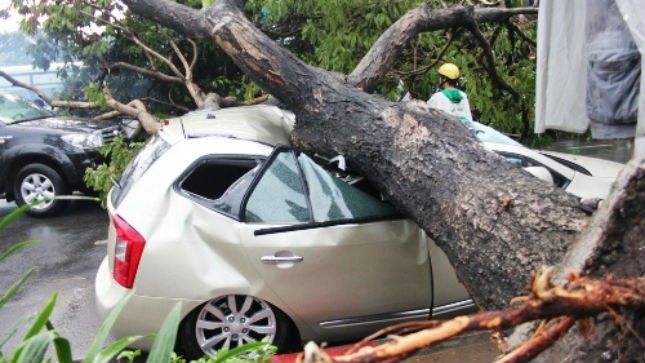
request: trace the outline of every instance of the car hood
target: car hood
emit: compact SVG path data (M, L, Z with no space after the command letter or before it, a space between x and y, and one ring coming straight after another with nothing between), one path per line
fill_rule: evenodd
M57 129L62 131L77 132L90 132L108 127L117 125L117 121L100 120L100 121L71 116L53 116L49 117L15 123L12 125L18 125L22 127L32 127L52 129Z
M615 179L624 166L624 164L612 161L592 157L549 151L541 150L540 153L552 157L577 164L587 170L593 176L599 178L606 178Z

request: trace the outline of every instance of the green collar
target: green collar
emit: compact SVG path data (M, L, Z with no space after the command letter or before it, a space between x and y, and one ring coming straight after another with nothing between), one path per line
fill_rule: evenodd
M458 89L454 88L449 88L451 89L445 89L441 91L452 103L459 103L463 98L462 94L461 93Z

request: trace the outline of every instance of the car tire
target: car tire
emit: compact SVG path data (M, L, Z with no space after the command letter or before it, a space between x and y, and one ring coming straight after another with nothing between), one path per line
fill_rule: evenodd
M230 295L209 300L192 311L182 320L179 326L177 340L176 351L186 359L198 359L206 355L213 355L224 349L231 349L249 342L262 340L267 338L269 343L277 347L279 352L288 352L299 345L298 336L295 326L285 314L275 307L260 299L244 295Z
M58 172L52 168L46 165L38 163L33 163L25 166L17 172L14 184L14 196L17 204L20 206L34 202L68 194L69 190L65 182ZM68 201L58 200L47 200L30 208L27 213L33 216L38 217L52 216L58 214L68 205Z

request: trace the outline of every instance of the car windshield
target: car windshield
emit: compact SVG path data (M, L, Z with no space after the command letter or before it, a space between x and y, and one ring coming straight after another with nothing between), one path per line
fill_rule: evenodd
M49 117L54 116L53 112L38 106L22 98L9 94L2 93L0 96L0 121L9 124Z
M482 142L489 143L505 144L509 145L522 146L520 143L514 140L494 129L488 126L482 124L478 122L470 120L462 119L461 121L478 140Z

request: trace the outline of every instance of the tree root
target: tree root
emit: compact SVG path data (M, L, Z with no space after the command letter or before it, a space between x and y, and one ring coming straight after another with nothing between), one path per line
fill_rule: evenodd
M609 276L601 280L597 280L571 275L568 283L563 286L552 286L551 279L553 268L546 268L532 276L529 286L529 295L513 299L509 308L497 311L482 312L468 316L462 316L449 320L408 323L387 328L367 339L373 339L384 334L403 333L408 335L390 336L387 342L374 346L365 346L365 340L343 355L331 357L311 342L307 347L307 354L299 356L297 363L321 363L393 362L402 360L423 348L469 331L482 330L497 331L531 321L542 319L556 319L516 349L497 360L504 363L528 361L547 348L565 334L577 320L581 323L583 335L588 330L589 322L587 318L609 310L618 322L616 309L642 309L645 305L645 278L615 279Z

